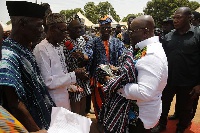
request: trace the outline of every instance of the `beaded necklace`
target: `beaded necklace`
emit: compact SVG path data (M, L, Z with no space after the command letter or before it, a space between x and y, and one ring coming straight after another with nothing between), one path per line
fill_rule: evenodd
M140 58L145 56L146 55L147 47L146 45L143 49L138 50L138 51L134 58L136 60L140 59Z

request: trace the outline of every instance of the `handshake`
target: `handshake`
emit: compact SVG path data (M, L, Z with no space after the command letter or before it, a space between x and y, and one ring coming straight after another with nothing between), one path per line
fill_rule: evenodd
M96 71L98 83L99 81L101 84L105 84L107 81L115 76L114 74L113 74L116 68L117 71L117 67L115 67L111 65L105 65L101 64L101 66L100 64Z
M85 68L84 67L82 68L78 68L74 70L76 77L82 80L89 80L89 74L87 73Z

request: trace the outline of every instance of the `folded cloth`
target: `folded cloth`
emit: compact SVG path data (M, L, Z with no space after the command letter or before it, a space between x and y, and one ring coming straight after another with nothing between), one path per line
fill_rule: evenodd
M48 131L48 133L81 133L89 133L90 131L90 126L92 122L90 118L85 117L72 112L64 108L60 107L53 107L52 109L51 120L50 127Z

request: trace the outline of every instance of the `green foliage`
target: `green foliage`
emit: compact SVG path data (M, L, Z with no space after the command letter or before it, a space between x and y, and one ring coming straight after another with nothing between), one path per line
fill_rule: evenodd
M80 11L84 16L84 11L80 8L74 8L76 9L65 10L61 10L60 13L61 14L65 15L66 17L67 18L71 17L73 15L78 13Z
M120 20L119 14L118 16L116 13L116 12L111 4L107 1L105 2L101 2L97 5L96 6L94 2L90 2L86 3L86 5L84 7L84 11L80 8L73 9L69 10L63 10L59 12L67 17L66 18L70 17L74 14L75 14L80 11L82 14L86 16L89 20L95 24L98 23L99 18L100 18L106 15L111 15L115 21L119 22Z
M188 0L154 0L147 2L147 4L146 8L142 11L146 14L151 15L154 19L157 27L160 27L162 20L166 18L167 17L171 17L177 8L185 6L190 7L193 11L197 9L200 5L198 2L192 1L191 2Z
M107 1L105 2L101 2L97 5L94 4L94 2L90 2L86 3L86 5L84 7L85 15L88 19L94 23L98 23L99 18L104 17L106 15L111 15L115 21L119 22L120 20L119 14L118 16L116 13L116 12L111 4Z
M86 18L87 18L92 22L95 24L98 23L99 14L98 14L97 10L97 6L95 6L94 2L88 2L84 7L85 14Z
M121 20L123 21L121 22L127 22L129 17L132 16L137 16L135 17L143 15L143 13L139 13L137 14L129 14Z

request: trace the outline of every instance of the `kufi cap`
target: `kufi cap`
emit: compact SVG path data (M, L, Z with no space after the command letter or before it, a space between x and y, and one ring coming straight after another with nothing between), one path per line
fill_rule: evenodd
M59 23L65 23L65 16L61 14L57 13L53 13L47 16L46 24L49 25Z
M68 18L67 17L66 23L69 25L72 21L77 20L81 23L82 21L80 17L76 14L73 14L73 15Z
M50 14L52 13L50 6L48 3L42 3L41 6L43 6L45 9L45 17L46 17Z
M6 1L7 11L8 9L9 16L21 16L30 17L39 18L43 18L45 14L45 8L38 4L30 2L24 1Z
M99 24L102 25L109 23L113 22L112 21L112 19L108 16L107 15L105 16L99 20Z

